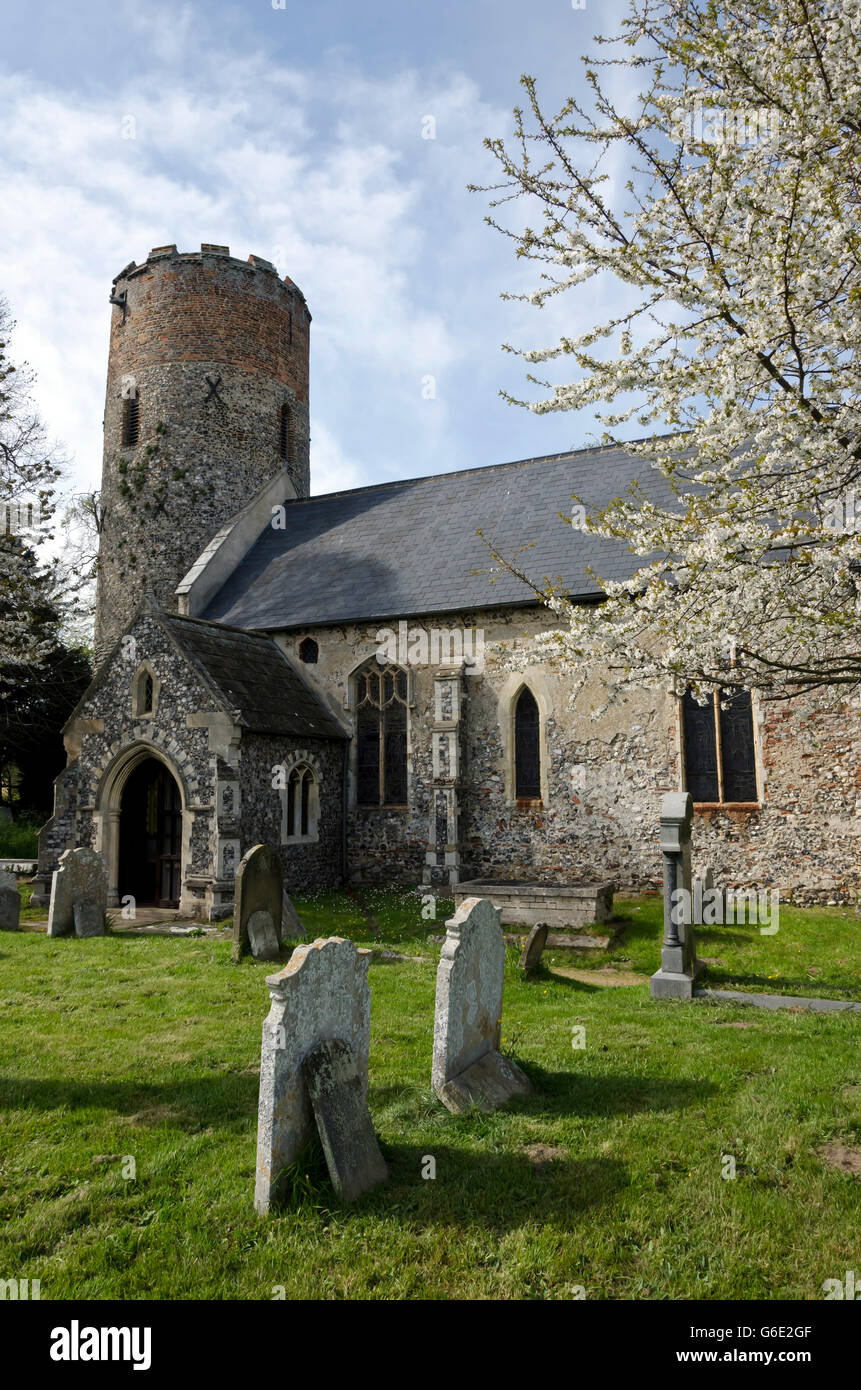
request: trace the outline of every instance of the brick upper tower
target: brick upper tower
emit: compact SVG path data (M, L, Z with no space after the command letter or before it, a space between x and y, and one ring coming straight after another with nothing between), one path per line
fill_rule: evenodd
M199 253L177 253L175 246L155 248L140 267L131 262L114 281L105 413L102 494L103 517L96 611L96 655L102 660L149 593L167 610L175 609L174 589L219 529L278 474L285 471L285 498L309 494L309 425L308 400L310 315L302 292L268 262L252 255L247 262L231 257L227 247L204 245Z

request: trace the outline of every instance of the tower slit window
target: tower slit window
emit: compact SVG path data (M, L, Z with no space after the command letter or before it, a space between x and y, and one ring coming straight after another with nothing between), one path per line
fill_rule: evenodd
M279 430L279 448L280 458L287 463L292 462L292 427L290 406L283 404L280 411Z
M123 398L122 430L122 447L133 447L138 444L140 435L140 398L136 395Z

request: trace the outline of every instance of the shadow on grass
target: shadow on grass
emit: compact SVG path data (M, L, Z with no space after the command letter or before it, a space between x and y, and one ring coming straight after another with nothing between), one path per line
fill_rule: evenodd
M234 1074L200 1077L149 1085L131 1081L99 1082L73 1081L66 1079L13 1079L0 1076L0 1105L1 1109L76 1110L97 1109L111 1111L134 1126L155 1127L165 1124L193 1131L216 1124L225 1128L243 1127L257 1114L259 1087L258 1074Z
M771 977L752 973L731 972L709 965L707 984L737 989L746 988L772 994L781 994L787 989L800 990L805 996L814 997L821 996L823 991L829 991L846 997L850 1001L860 1001L858 987L847 987L818 977L799 980L780 975Z
M626 1113L678 1111L692 1104L701 1104L704 1098L717 1092L717 1086L701 1079L679 1080L656 1077L585 1072L547 1071L518 1057L517 1061L528 1074L536 1089L532 1095L511 1102L510 1107L526 1114L611 1116Z
M406 1218L417 1228L453 1225L463 1230L475 1227L501 1232L536 1222L568 1229L572 1215L609 1204L630 1185L629 1171L620 1160L602 1157L575 1159L563 1155L538 1168L525 1153L477 1153L434 1141L426 1146L388 1145L382 1149L390 1171L390 1183L365 1197L351 1210L401 1222ZM421 1177L430 1156L436 1163L433 1181Z

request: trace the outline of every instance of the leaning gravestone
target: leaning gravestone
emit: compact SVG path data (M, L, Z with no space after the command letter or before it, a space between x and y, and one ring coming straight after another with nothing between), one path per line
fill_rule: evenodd
M693 810L692 797L687 793L671 793L664 796L661 809L660 842L663 858L664 908L664 932L660 969L651 977L650 991L653 998L692 998L696 981L705 968L704 963L697 959L693 926L694 906L691 869L691 826Z
M350 1201L388 1180L388 1171L375 1134L362 1087L358 1061L355 1052L341 1039L323 1041L303 1062L303 1077L307 1086L330 1176L337 1195L343 1200Z
M315 1122L303 1064L321 1043L337 1039L346 1044L354 1055L359 1095L364 1103L367 1097L370 1032L370 991L367 976L371 953L342 938L332 937L296 947L286 968L266 978L272 1005L264 1023L261 1060L255 1207L259 1213L269 1212L282 1195L284 1170L295 1161L312 1136Z
M107 873L102 855L86 846L65 851L61 856L52 879L47 935L51 937L67 935L74 931L79 936L104 935L107 904Z
M0 930L18 930L20 918L21 901L16 878L12 872L0 871Z
M256 959L278 959L277 945L273 953L272 942L279 943L282 908L283 874L280 858L274 849L261 844L253 847L243 856L236 875L232 960L238 961L250 950ZM253 932L249 930L253 920Z
M306 934L305 928L285 888L282 903L282 924L281 937L287 939L304 938Z
M537 968L546 945L549 930L546 924L540 923L533 926L522 952L519 963L521 968L527 975L533 973Z
M523 1072L499 1053L505 959L505 943L500 923L501 912L486 899L466 898L447 924L437 977L432 1084L439 1099L455 1114L476 1105L486 1112L492 1111L516 1094L526 1094L533 1088Z

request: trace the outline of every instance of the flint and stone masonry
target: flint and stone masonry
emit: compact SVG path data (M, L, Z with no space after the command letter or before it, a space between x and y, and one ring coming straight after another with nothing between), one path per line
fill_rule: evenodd
M278 850L287 894L350 882L421 884L434 895L513 880L521 886L589 885L593 916L602 914L601 884L621 891L659 885L662 863L656 834L661 797L686 787L686 752L681 703L668 693L627 694L593 718L607 692L592 681L571 701L571 681L537 641L558 622L518 578L490 571L481 527L506 554L527 553L535 582L560 575L573 599L594 600L593 572L624 579L632 562L621 550L557 521L575 491L597 507L640 480L649 496L658 483L623 448L601 447L315 496L310 493L308 383L310 313L299 289L259 256L240 261L225 247L208 243L195 253L164 245L125 267L113 283L105 417L96 678L64 729L69 764L55 783L55 813L42 831L34 905L47 907L52 874L63 851L85 845L105 856L110 907L129 894L122 866L144 852L124 788L146 758L164 765L175 787L176 845L158 897L209 921L231 915L238 863L256 842ZM803 698L775 708L753 700L748 802L693 805L696 845L726 888L778 888L785 902L858 902L861 831L861 724L854 709L819 710ZM439 645L440 660L406 665L397 738L360 728L358 676L381 649L381 629L395 634L415 624L426 632L480 637L484 660L473 664L464 644ZM525 686L538 709L539 795L517 796L515 709ZM392 752L398 795L375 803L366 790ZM297 775L302 797L291 800L273 779L277 767Z
M168 610L175 609L174 589L218 530L281 470L289 472L288 496L306 496L309 489L308 375L310 314L301 291L263 258L236 259L225 246L204 245L199 252L181 253L173 245L154 249L141 266L130 262L114 280L104 424L104 450L101 498L103 510L96 620L96 655L102 659L148 595ZM131 415L136 423L131 439L127 428Z

